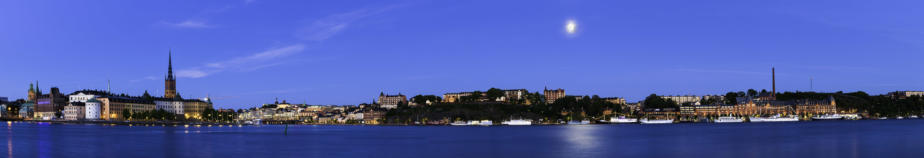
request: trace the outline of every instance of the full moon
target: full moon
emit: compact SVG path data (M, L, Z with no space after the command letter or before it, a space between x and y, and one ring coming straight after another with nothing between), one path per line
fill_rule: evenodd
M576 22L573 20L569 20L565 26L565 28L568 34L574 34L576 32L577 26Z

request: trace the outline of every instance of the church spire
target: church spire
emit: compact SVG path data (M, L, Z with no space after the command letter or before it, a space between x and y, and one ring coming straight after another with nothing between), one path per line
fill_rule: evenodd
M174 75L172 71L172 48L168 53L168 73L165 79L165 93L164 98L172 99L177 97L178 99L179 95L176 91L176 80Z
M167 79L169 80L173 80L174 78L172 71L172 49L170 50L168 50L168 74Z

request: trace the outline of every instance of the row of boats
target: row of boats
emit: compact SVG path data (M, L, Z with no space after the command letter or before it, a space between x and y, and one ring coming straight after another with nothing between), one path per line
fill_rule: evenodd
M747 117L742 117L726 116L720 117L710 120L710 122L719 123L731 123L754 122L793 122L800 121L799 115L793 115L783 116L778 114L776 115L761 117L757 116ZM599 120L603 123L622 124L634 123L647 124L667 124L676 123L675 119L666 119L632 118L624 116L610 118L609 120ZM850 120L855 120L862 119L862 117L856 114L827 114L825 115L817 115L810 118L813 120L839 120L843 119ZM455 126L487 126L494 125L493 121L489 120L476 120L472 121L457 121L449 124ZM526 120L519 119L515 120L510 120L500 123L503 125L531 125L533 124L531 120ZM562 122L562 124L577 125L590 124L590 120L578 121ZM916 116L908 118L918 118Z
M754 116L745 118L745 117L724 116L713 119L711 122L718 123L730 123L753 122L793 122L800 121L799 115L795 115L783 116L778 114L771 116L764 117L760 117ZM627 118L624 116L619 117L614 117L607 121L603 121L601 122L614 123L630 123L653 124L664 124L675 123L674 119L657 119L653 120L645 118L640 120L635 118ZM859 115L853 114L842 115L838 114L827 114L825 115L812 116L812 120L838 120L842 119L857 120L862 118Z

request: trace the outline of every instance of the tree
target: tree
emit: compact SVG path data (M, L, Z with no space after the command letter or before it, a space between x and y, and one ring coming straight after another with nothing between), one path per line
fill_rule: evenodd
M427 101L431 102L432 103L436 103L441 102L442 98L438 96L432 95L417 95L409 99L414 103L415 103L419 105L423 105L427 103Z
M713 105L719 103L719 100L718 100L714 98L708 98L710 99L706 99L700 102L704 105Z
M491 87L486 93L486 97L490 100L493 101L497 100L497 99L505 96L505 95L504 91L496 88Z
M747 96L753 97L757 96L757 92L758 93L756 90L752 89L748 89L747 92Z
M725 94L724 100L725 98L724 103L728 105L733 105L737 104L737 101L738 93L733 92L729 92Z
M655 95L657 94L650 94L644 101L644 108L649 109L654 109L675 108L679 108L678 104L672 100L668 99L660 98L662 97Z
M123 119L128 120L130 120L132 117L132 113L127 109L123 109L122 112Z

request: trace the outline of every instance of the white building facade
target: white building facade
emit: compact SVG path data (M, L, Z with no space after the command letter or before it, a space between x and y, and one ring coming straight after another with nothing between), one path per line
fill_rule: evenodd
M181 115L185 114L183 108L184 110L184 102L182 101L155 101L155 103L156 109L161 110L161 109L166 111L177 115Z
M98 120L100 119L101 107L101 102L95 99L91 99L86 101L84 108L85 108L85 118L88 120Z
M69 95L69 102L85 102L88 100L98 97L99 96L88 94L86 94L82 92L79 92L81 93Z

